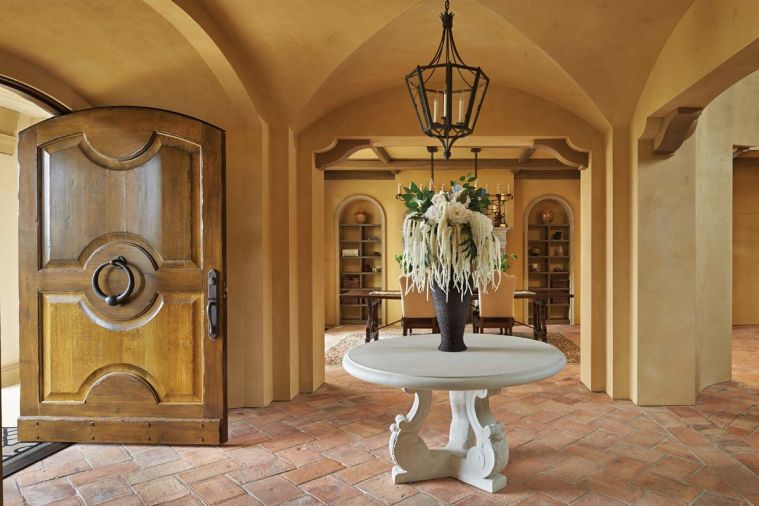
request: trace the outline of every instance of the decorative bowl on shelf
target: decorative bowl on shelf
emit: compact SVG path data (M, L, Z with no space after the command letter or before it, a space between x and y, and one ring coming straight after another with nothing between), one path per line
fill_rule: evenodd
M366 212L362 210L358 210L354 215L355 221L359 224L363 224L367 222L368 216Z
M529 266L529 271L532 272L539 272L540 270L540 264L538 263L530 263Z
M554 214L551 208L545 208L541 213L541 218L544 224L551 224L554 218Z
M538 256L541 255L542 251L539 247L533 247L529 250L530 252L530 254L534 256Z

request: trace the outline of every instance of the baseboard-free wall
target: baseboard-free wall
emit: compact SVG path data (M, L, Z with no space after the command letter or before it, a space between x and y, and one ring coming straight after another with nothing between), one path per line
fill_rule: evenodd
M733 175L733 282L733 325L759 325L759 263L756 258L759 251L759 158L753 164L743 163L739 158L735 163Z

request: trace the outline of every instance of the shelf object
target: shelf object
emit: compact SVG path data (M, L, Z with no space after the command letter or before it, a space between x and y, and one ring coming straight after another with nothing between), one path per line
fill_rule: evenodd
M526 288L541 295L546 306L548 324L569 324L573 319L573 303L570 297L572 282L572 226L573 218L568 204L553 196L537 199L525 212L525 278L527 282ZM553 213L553 222L544 223L541 216L544 209L551 209ZM528 307L529 320L532 321L532 308Z
M360 297L340 297L339 295L355 288L371 288L378 285L380 290L384 285L384 258L383 239L385 235L383 213L378 203L372 201L371 197L357 196L348 199L337 211L335 231L337 242L336 274L338 291L338 322L342 325L365 323L368 317L368 302ZM364 210L367 215L367 223L357 223L355 215L357 210Z

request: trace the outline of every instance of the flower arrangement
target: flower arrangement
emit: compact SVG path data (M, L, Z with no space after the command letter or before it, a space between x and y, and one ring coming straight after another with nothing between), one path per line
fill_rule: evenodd
M499 240L494 234L491 220L485 214L489 201L486 190L476 186L476 177L469 174L452 183L449 192L444 189L435 192L431 185L426 189L413 183L399 194L407 209L403 225L404 249L402 259L411 281L410 285L421 291L437 286L447 294L451 286L462 294L471 293L476 286L484 292L491 283L497 286L500 281L501 269L501 257Z

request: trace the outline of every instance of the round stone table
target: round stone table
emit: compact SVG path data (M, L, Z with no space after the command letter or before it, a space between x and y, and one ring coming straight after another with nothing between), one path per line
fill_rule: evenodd
M508 460L508 446L502 425L492 417L488 398L498 393L501 388L533 382L552 376L564 368L566 361L564 354L552 345L519 337L483 334L465 334L466 352L450 353L437 351L441 336L433 334L391 338L363 344L351 350L344 356L343 367L352 376L371 383L400 388L414 395L413 406L407 415L398 414L390 428L389 450L395 464L391 474L395 484L450 476L490 492L495 492L506 486L507 480L501 473ZM448 390L450 398L452 417L447 447L439 449L429 449L418 434L430 409L433 390Z

